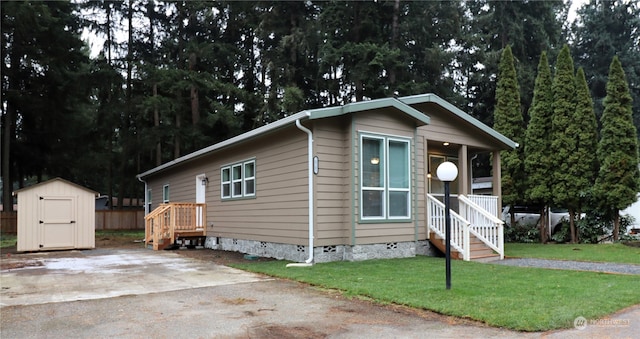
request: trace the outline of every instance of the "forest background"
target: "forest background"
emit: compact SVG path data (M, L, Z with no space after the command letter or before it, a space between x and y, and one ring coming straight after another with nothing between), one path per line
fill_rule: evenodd
M2 20L2 129L2 174L4 211L11 209L13 189L59 176L111 196L144 198L143 187L136 179L137 174L188 153L303 110L396 95L435 93L488 125L493 127L498 66L502 49L511 45L520 91L521 112L527 125L540 54L546 52L552 66L565 43L569 45L576 68L583 67L598 119L602 115L608 72L613 57L617 55L624 69L633 101L633 118L636 129L640 129L640 5L635 1L588 1L579 7L574 21L567 21L571 1L187 1L129 1L3 1L0 5ZM474 163L476 176L490 175L489 158ZM86 40L87 32L105 42L96 55Z

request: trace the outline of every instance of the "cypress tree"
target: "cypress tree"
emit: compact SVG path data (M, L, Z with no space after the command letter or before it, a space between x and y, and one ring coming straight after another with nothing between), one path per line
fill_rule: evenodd
M529 111L530 120L525 134L524 163L526 178L526 200L530 203L541 206L540 231L541 241L546 243L546 207L551 199L551 178L550 174L554 166L550 159L551 140L548 135L552 125L552 116L553 94L551 90L552 84L552 78L546 52L542 52L538 66L538 71L535 83L532 105Z
M555 75L552 83L553 101L553 111L551 135L551 160L553 165L551 174L552 180L551 194L553 203L559 206L568 207L569 202L575 193L572 188L572 181L575 179L570 175L571 165L568 160L572 154L576 149L576 141L575 136L568 133L568 131L573 122L575 107L575 79L573 62L567 45L565 45L558 56L556 63ZM570 223L573 223L572 211L570 209Z
M499 69L496 93L496 104L494 114L494 129L519 144L520 146L514 150L501 151L500 155L501 159L502 183L502 198L504 204L513 204L523 200L524 176L523 150L524 126L524 120L521 110L519 88L511 47L507 46L503 50L499 65Z
M577 72L575 80L576 90L576 104L571 124L565 133L574 138L575 144L575 148L569 155L567 159L568 169L567 175L572 179L566 183L569 190L567 200L567 206L570 212L571 241L575 243L578 239L578 235L574 224L575 216L579 215L586 198L589 196L597 175L597 159L594 151L597 147L597 123L592 100L586 80L584 70L580 67Z
M618 240L619 234L619 211L627 207L635 201L637 193L640 189L640 175L638 167L639 162L637 133L632 121L632 99L622 66L617 56L615 56L610 66L606 89L607 93L603 103L604 109L601 119L601 137L598 145L597 156L600 163L600 167L594 190L597 201L601 209L613 218L614 224L613 234L614 240Z

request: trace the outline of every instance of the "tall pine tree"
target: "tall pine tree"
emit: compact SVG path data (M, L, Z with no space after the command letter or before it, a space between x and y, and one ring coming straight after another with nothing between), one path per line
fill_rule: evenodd
M551 173L554 165L551 161L551 140L548 135L552 125L552 116L553 94L551 90L552 86L552 78L546 52L543 52L540 57L538 68L538 72L535 83L532 105L529 111L530 121L527 128L525 138L525 152L524 163L527 183L526 200L530 203L541 206L540 231L541 241L546 243L546 213L551 197Z
M571 238L572 242L578 241L578 236L575 224L576 216L579 215L586 200L590 194L596 178L597 170L597 160L594 151L597 147L597 123L594 111L593 104L583 69L579 68L576 75L575 82L575 91L576 104L573 113L572 121L565 133L574 139L575 145L575 149L569 153L569 156L566 160L567 165L567 174L572 180L568 181L569 192L566 205L569 209Z
M513 56L511 51L511 47L508 45L503 51L500 61L496 92L496 104L494 114L494 129L519 144L520 146L513 150L501 151L500 156L501 157L502 185L503 192L502 196L504 204L514 204L523 200L524 182L523 142L524 136L524 125L523 116L521 111L519 89Z
M618 241L619 233L619 211L633 203L640 188L640 175L638 167L639 161L637 136L632 117L632 100L623 68L617 56L615 56L610 66L606 90L607 94L604 100L604 110L601 119L601 136L598 146L597 154L600 164L600 168L594 189L596 200L599 204L601 209L614 220L613 238Z
M574 179L570 174L571 166L567 160L576 149L576 143L575 136L571 135L567 132L573 122L575 107L575 79L573 63L568 46L566 44L562 49L556 62L555 73L552 85L553 97L553 111L551 137L551 160L554 165L551 173L552 179L552 199L553 203L559 206L568 207L567 205L572 198L574 194L572 187L572 183ZM569 220L572 224L573 219Z

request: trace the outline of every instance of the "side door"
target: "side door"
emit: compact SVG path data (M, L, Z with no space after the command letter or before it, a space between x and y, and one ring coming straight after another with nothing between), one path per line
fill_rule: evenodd
M205 174L201 174L196 177L196 203L201 204L206 204L206 189L208 182L208 180ZM205 228L206 217L204 214L206 209L202 206L196 206L196 228Z

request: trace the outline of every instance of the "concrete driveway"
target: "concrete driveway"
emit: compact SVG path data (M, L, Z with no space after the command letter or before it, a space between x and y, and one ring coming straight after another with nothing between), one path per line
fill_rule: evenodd
M12 305L27 305L108 298L126 295L139 295L187 289L267 280L266 277L202 261L189 259L167 251L151 251L143 249L111 250L98 249L89 251L47 252L19 255L9 260L3 259L5 267L15 261L17 269L2 270L1 281L2 285L0 307Z
M618 315L622 319L630 319L632 325L618 328L621 332L611 332L612 328L590 326L585 330L560 331L548 333L524 333L489 327L476 322L398 306L382 306L361 300L349 300L336 293L321 290L298 283L271 278L181 256L173 252L132 249L98 250L51 252L15 255L1 260L3 267L11 267L0 272L0 337L5 338L57 338L61 337L86 338L138 338L142 337L171 338L193 337L198 338L463 338L597 337L613 333L622 337L635 333L640 308L634 308Z

